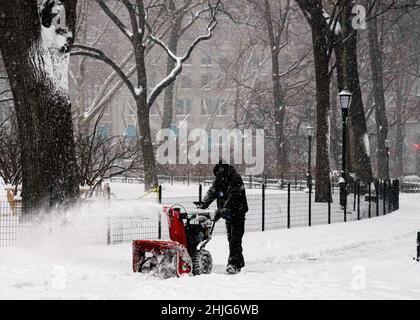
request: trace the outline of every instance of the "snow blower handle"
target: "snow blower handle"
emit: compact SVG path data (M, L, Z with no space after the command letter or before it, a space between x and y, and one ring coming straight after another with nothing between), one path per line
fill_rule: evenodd
M207 208L203 202L201 201L196 201L192 203L198 208L196 209L207 209Z

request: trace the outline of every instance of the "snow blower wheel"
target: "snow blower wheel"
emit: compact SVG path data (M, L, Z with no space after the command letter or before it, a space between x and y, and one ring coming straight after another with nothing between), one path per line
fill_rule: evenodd
M195 252L192 256L193 268L193 275L208 274L210 274L212 270L213 264L212 256L211 256L210 252L204 249L200 249Z

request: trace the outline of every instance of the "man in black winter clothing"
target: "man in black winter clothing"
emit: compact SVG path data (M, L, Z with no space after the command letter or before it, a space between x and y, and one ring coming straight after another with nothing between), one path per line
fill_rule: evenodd
M201 204L201 208L206 209L216 199L218 209L216 213L216 219L223 218L226 222L227 233L229 245L229 254L228 265L226 271L229 273L238 273L245 265L242 250L242 238L244 234L245 224L245 215L248 210L248 207L243 180L234 167L220 160L213 170L215 176L215 180L205 196Z

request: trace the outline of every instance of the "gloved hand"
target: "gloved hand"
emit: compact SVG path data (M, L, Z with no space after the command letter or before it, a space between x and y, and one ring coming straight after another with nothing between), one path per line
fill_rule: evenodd
M192 203L197 206L198 209L207 209L207 207L204 203L200 201L197 201Z
M228 221L232 219L232 215L230 210L226 208L222 208L224 209L216 210L216 221L220 219L220 217Z

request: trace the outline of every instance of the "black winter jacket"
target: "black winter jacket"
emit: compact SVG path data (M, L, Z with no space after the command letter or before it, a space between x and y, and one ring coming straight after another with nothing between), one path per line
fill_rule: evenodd
M233 217L244 217L248 209L248 205L243 180L234 167L228 164L219 163L215 167L213 171L216 177L212 185L206 194L203 200L203 204L207 207L215 200L217 199L217 206L219 210L225 208L230 211ZM221 165L225 168L222 176L218 175L217 172Z

